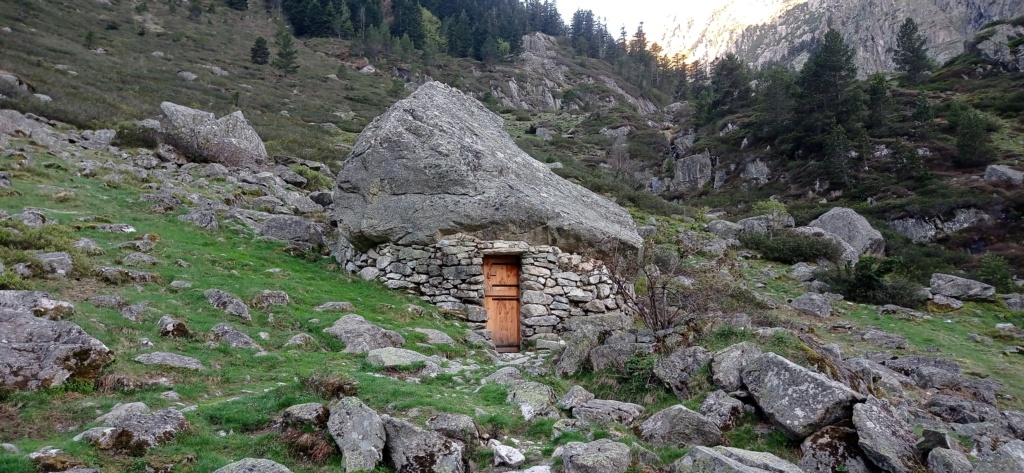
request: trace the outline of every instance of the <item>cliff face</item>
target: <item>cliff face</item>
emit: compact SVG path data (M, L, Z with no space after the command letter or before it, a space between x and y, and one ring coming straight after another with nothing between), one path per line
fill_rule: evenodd
M705 25L699 22L691 23L689 28L681 26L664 39L675 50L691 51L691 57L709 61L731 50L753 65L779 62L801 66L815 43L829 27L838 29L857 52L856 62L861 75L893 69L892 54L900 24L908 17L914 18L927 40L932 57L940 63L964 51L964 40L970 40L982 26L992 21L1024 15L1024 2L1016 0L763 0L756 2L758 15L745 12L751 4L740 0L731 0L710 14Z

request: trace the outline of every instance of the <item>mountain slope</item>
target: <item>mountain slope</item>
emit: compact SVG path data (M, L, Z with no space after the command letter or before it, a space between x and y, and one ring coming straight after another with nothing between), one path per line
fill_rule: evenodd
M748 2L730 1L710 14L706 22L683 25L669 32L663 40L669 45L666 49L690 51L691 58L709 61L731 50L751 64L759 66L775 62L800 65L806 60L808 52L828 27L839 29L845 38L857 51L856 63L861 74L893 70L892 51L900 24L909 16L914 19L927 39L932 58L941 63L963 52L964 41L971 39L982 26L994 20L1011 18L1024 14L1024 3L1012 0L981 1L977 0L898 0L894 1L866 0L843 1L839 0L766 0L751 7Z

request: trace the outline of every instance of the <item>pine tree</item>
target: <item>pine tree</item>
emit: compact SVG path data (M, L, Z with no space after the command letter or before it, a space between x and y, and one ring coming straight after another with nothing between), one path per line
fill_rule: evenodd
M712 103L712 107L716 116L726 116L743 104L751 95L749 71L747 65L735 54L730 52L723 57L715 60L712 66L711 80L714 85L714 99Z
M957 127L956 143L957 147L957 154L953 161L957 167L966 168L981 166L990 163L995 155L991 145L991 138L984 117L976 110L968 106L956 119Z
M870 128L879 128L885 125L886 118L891 100L889 96L888 85L884 74L876 73L868 77L868 116L867 123Z
M332 0L331 7L334 11L334 15L330 22L332 31L336 37L344 39L352 38L354 32L351 20L351 12L347 4L344 0Z
M197 0L194 0L190 5L188 12L188 18L193 21L198 22L200 19L203 12L201 3Z
M275 57L271 63L272 66L277 69L285 76L296 73L300 67L297 62L298 52L293 42L293 36L286 26L282 25L275 36L275 45L278 49Z
M852 172L852 162L849 151L850 143L844 128L835 124L826 140L825 147L825 164L827 167L826 173L831 181L845 185L849 183Z
M907 82L916 83L920 81L922 74L930 69L932 65L927 53L926 40L919 31L916 23L912 18L908 17L901 26L896 41L897 45L894 55L897 70L904 71Z
M270 53L267 41L264 37L257 37L251 49L251 62L260 65L266 65L269 61Z
M925 124L934 118L931 106L926 94L923 92L919 92L916 99L915 108L913 115L914 120L920 123Z
M803 130L807 135L809 148L816 149L821 145L821 137L832 132L828 124L832 123L849 130L857 125L853 122L863 107L862 96L855 86L857 73L857 69L853 61L855 54L854 49L846 43L839 32L834 29L829 29L821 46L813 52L800 73L798 81L797 111L801 121Z

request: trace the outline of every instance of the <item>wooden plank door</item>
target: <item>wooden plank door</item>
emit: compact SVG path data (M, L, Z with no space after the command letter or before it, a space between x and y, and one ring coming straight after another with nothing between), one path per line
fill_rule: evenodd
M492 332L492 339L498 352L518 352L520 348L520 304L519 277L520 261L518 257L485 257L483 269L485 278L485 295L484 306L488 313L487 328Z

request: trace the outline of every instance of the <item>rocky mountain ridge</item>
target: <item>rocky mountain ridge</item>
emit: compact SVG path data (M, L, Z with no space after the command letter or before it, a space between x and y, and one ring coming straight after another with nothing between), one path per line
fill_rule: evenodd
M932 58L939 64L965 51L965 42L972 39L981 28L992 21L1009 19L1024 15L1024 4L1011 0L980 1L976 0L910 0L892 1L862 0L851 1L831 0L772 0L758 3L764 13L761 17L744 15L749 2L731 1L718 8L703 22L680 26L668 32L663 39L669 50L689 51L691 57L708 63L728 52L734 52L755 67L777 62L801 67L810 51L828 28L837 28L856 51L856 63L862 75L893 70L892 53L900 24L909 16L916 21L927 40Z

